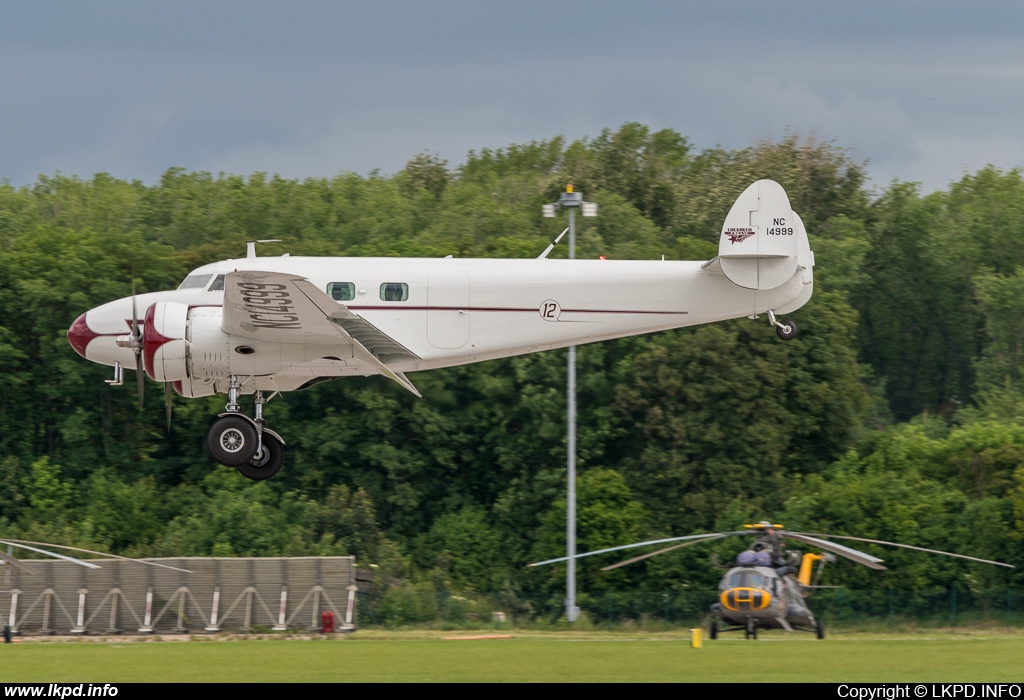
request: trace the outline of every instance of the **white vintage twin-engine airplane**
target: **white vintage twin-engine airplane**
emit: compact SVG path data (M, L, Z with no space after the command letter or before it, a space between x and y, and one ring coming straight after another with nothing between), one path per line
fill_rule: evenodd
M566 260L541 259L456 259L255 257L255 242L249 242L247 258L216 262L193 270L176 290L133 295L93 308L74 321L67 334L72 347L86 359L115 367L114 385L123 383L123 369L140 367L154 380L170 385L183 397L227 394L227 407L208 432L208 446L215 459L254 480L269 478L282 467L284 439L266 426L262 406L279 392L294 391L341 376L383 374L419 396L405 372L439 368L764 313L783 340L797 336L796 323L775 318L801 307L811 298L813 257L803 224L780 184L762 179L744 190L723 224L718 257L705 262ZM240 413L239 395L254 394L254 417ZM141 400L143 377L137 372Z

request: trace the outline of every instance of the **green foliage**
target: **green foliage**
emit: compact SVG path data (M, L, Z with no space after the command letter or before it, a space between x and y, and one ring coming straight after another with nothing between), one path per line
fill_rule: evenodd
M240 255L246 238L282 238L262 254L534 257L561 228L539 214L571 182L600 206L600 217L580 221L579 257L711 259L725 214L740 191L762 176L781 181L807 226L817 258L815 298L796 315L802 335L781 344L764 321L739 320L579 348L579 550L645 538L733 528L743 520L785 516L787 525L844 532L1017 561L1024 534L1024 327L1024 183L1019 172L986 168L926 197L913 184L896 182L874 196L864 189L864 167L835 144L792 136L740 150L696 150L683 135L631 122L582 141L553 139L470 153L457 168L427 152L415 156L394 176L342 174L299 181L261 173L243 176L168 170L153 187L100 173L88 180L57 175L20 189L0 184L0 527L8 534L139 555L351 554L384 574L415 582L386 591L385 620L393 624L469 612L469 603L442 595L447 588L515 600L559 599L565 568L525 569L525 564L564 552L565 352L556 351L419 374L415 379L427 400L417 400L379 378L348 378L276 400L268 409L273 425L288 437L288 465L274 481L254 485L211 462L202 439L221 398L175 401L174 428L165 436L158 391L148 391L146 411L138 412L131 392L103 385L109 371L75 356L64 334L84 310L129 293L171 288L198 264ZM610 558L581 561L580 590L585 597L624 587L655 591L713 588L716 576L706 555L732 556L740 542L688 548L607 574L598 571ZM998 586L1004 573L904 552L886 553L892 571L882 577L839 564L830 574L852 583L917 588Z

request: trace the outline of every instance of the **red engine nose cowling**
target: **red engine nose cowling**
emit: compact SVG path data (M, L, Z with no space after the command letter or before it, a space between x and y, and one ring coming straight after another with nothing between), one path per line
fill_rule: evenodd
M69 343L78 354L84 358L86 357L86 349L90 341L100 335L90 329L86 321L86 314L82 313L73 323L70 327L67 335Z
M187 344L185 339L188 313L188 305L174 302L157 302L147 309L143 326L143 367L150 378L160 382L168 382L179 381L187 378L186 362Z

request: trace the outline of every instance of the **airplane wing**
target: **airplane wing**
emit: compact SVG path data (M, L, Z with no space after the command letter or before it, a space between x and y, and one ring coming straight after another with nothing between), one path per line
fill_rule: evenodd
M420 359L415 354L359 316L318 289L307 278L283 273L256 271L238 271L226 274L222 328L225 333L264 342L279 343L323 343L350 347L355 358L367 363L417 396L423 397L402 373L391 370L385 362L398 359Z

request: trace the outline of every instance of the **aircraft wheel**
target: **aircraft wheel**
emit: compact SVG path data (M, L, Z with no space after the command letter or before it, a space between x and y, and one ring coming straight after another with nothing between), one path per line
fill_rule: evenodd
M256 455L247 462L236 467L241 474L250 480L259 481L267 479L275 475L282 467L284 460L284 446L275 436L265 432L262 437L262 442L260 453Z
M799 330L795 322L791 320L781 321L775 326L778 337L783 340L788 341L798 336Z
M226 416L217 420L209 430L207 443L210 451L216 461L227 466L238 466L247 462L252 459L256 450L258 439L255 427L245 418L238 416Z
M718 635L718 624L717 620L713 620L710 625L709 634L709 639L716 640Z
M825 638L825 628L824 624L822 620L816 620L816 633L817 639L821 640Z

